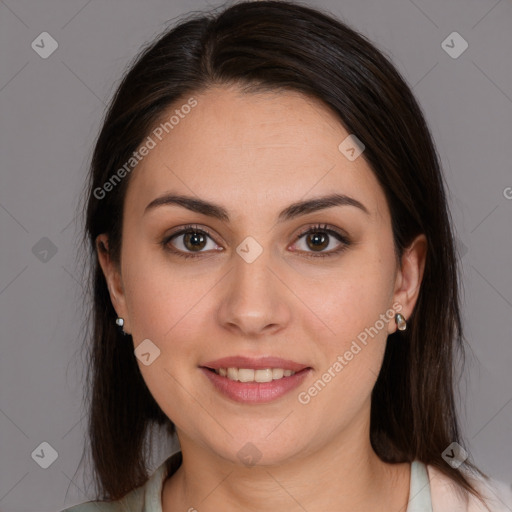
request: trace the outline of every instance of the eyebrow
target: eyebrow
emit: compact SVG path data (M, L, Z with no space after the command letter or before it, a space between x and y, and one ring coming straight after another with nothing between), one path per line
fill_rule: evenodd
M370 216L368 209L359 201L349 196L342 194L332 194L324 196L297 202L291 204L279 213L278 222L282 222L294 219L300 216L337 206L354 206ZM228 223L230 220L228 212L225 208L220 205L194 197L183 195L170 193L157 198L151 201L145 208L144 214L151 210L161 206L172 205L177 205L185 208L191 211L215 218Z

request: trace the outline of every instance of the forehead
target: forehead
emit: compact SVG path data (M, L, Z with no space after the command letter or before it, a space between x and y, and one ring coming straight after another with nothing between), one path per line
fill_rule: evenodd
M339 150L339 145L350 135L335 115L322 102L295 92L285 91L245 93L233 87L217 87L191 96L197 103L192 109L180 109L190 98L184 98L167 110L149 135L155 144L133 171L126 201L144 208L148 202L165 192L173 191L195 195L236 208L235 205L268 208L273 204L276 209L289 202L334 191L352 196L365 202L372 215L385 207L384 195L371 169L361 156L352 162ZM167 120L167 130L161 128Z

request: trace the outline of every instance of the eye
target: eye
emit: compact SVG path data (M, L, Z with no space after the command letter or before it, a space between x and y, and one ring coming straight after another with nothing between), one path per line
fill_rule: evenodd
M200 257L202 253L210 251L223 251L213 241L212 236L208 230L192 225L188 225L166 237L160 242L165 250L180 257L189 258ZM315 258L322 257L334 256L340 253L348 247L351 243L347 236L343 234L335 228L325 225L319 225L311 226L297 236L297 241L305 241L306 249L299 249L300 252L304 252L306 256ZM323 251L332 245L333 237L339 241L337 247L328 251ZM211 243L208 248L209 238ZM312 248L312 253L307 250Z
M323 257L334 256L340 253L344 250L351 244L350 240L346 236L336 229L328 226L324 224L325 225L317 225L310 227L305 231L298 235L298 240L303 241L306 247L306 252L307 257ZM332 249L333 238L337 239L340 242L335 249ZM323 251L331 245L331 250L323 252ZM311 254L307 249L312 249Z
M213 242L208 248L208 238L213 241L209 232L204 229L200 229L196 226L192 225L188 225L182 229L166 237L162 242L164 249L172 253L185 258L190 258L199 257L203 249L210 250L222 250ZM174 239L178 242L173 243Z

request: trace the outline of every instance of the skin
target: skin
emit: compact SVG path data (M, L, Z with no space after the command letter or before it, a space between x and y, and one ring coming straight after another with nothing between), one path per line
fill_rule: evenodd
M166 415L175 423L183 455L183 465L163 484L163 512L194 510L204 511L275 510L300 511L405 511L409 496L410 464L386 464L372 450L369 437L371 393L381 366L387 337L398 328L393 317L318 395L305 406L296 397L317 381L361 333L398 302L405 318L409 319L417 299L424 268L427 245L424 234L417 237L403 255L400 268L394 254L390 215L384 193L363 156L351 162L337 148L349 133L322 103L293 92L242 93L234 87L220 86L194 96L199 103L140 163L132 175L125 200L120 267L116 266L105 252L97 250L114 306L136 348L147 337L160 348L160 356L148 367L137 361L148 388ZM304 384L272 403L255 405L234 402L217 392L198 367L205 362L232 355L277 356L313 367ZM165 251L160 243L174 229L190 223L206 228L212 233L199 258L185 259ZM277 224L277 214L293 202L334 193L347 194L365 205L370 215L352 206L335 206ZM339 254L324 258L307 258L307 254L316 254L314 245L296 236L319 222L341 229L352 242ZM229 223L176 206L162 206L143 213L147 204L160 195L170 191L198 197L222 205L229 213ZM235 250L248 235L257 240L264 252L249 265ZM243 465L236 453L249 441L261 451L261 459L253 467ZM181 235L173 240L175 249L194 254ZM333 251L343 243L331 235L323 253ZM96 240L108 246L106 234Z

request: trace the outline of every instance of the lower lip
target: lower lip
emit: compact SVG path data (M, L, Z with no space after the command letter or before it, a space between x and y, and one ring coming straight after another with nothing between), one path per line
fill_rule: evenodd
M309 373L311 369L307 368L298 372L291 376L263 383L253 382L245 382L235 381L219 375L213 371L201 367L202 371L218 391L229 398L237 402L257 404L271 402L278 399L299 386Z

